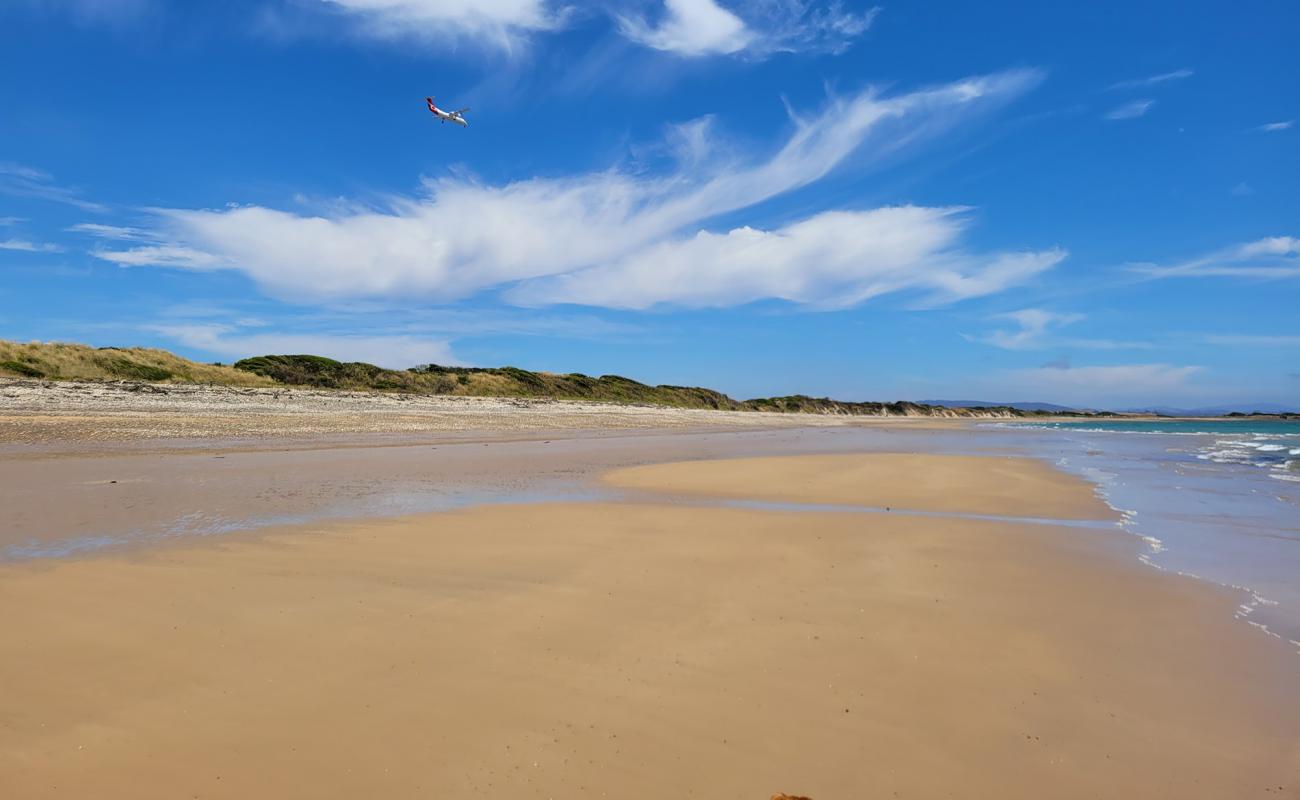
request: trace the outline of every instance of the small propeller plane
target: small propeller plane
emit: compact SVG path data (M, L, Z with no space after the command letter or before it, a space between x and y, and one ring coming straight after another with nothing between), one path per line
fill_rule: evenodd
M436 106L432 97L426 97L426 101L429 111L443 123L450 122L464 126L468 125L467 121L464 119L463 114L471 109L467 107L453 111L448 111L441 109Z

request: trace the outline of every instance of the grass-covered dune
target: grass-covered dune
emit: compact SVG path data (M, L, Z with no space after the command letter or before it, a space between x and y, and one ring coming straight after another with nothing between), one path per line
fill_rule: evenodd
M103 347L61 343L17 343L0 340L0 376L15 378L205 384L246 387L309 387L323 389L467 396L547 398L647 404L687 408L773 412L854 415L1037 416L1005 407L949 409L907 402L884 403L848 402L800 395L739 401L713 389L667 385L650 385L617 375L593 376L529 371L513 367L487 368L422 365L399 371L361 362L342 362L315 355L270 355L247 358L230 365L198 363L160 349Z
M256 374L226 366L199 363L183 358L164 350L148 348L95 348L80 344L58 343L19 343L0 340L0 376L61 380L123 380L153 383L200 383L252 387L277 385L275 381Z
M704 388L648 385L616 375L592 377L577 373L561 374L529 371L513 367L489 368L451 367L424 365L404 370L391 370L360 362L340 362L319 356L303 355L272 355L255 357L235 362L234 368L271 379L280 384L336 389L390 391L432 394L479 396L542 397L649 403L680 407L726 409L737 408L736 402L724 394Z

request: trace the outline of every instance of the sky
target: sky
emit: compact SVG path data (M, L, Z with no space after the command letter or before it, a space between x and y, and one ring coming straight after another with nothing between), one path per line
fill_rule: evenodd
M5 0L0 7L0 339L156 346L207 362L271 353L312 353L400 368L429 362L624 375L650 383L711 386L741 398L799 393L851 400L944 399L1047 402L1109 408L1269 403L1300 407L1300 12L1293 2L870 3L853 0L390 0ZM438 123L423 105L428 94L443 108L467 108L468 128Z

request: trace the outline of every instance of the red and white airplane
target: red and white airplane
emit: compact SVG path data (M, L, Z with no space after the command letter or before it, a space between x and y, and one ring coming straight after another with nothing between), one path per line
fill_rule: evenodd
M449 121L462 126L468 125L462 114L470 110L468 107L453 111L446 111L437 107L432 97L426 97L426 101L429 111L443 123Z

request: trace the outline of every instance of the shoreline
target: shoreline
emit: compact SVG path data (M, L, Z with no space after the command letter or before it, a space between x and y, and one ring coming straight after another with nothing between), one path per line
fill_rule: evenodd
M1300 710L1294 661L1227 614L1231 591L1151 570L1134 559L1135 538L1117 528L1072 531L1041 524L873 513L732 508L675 503L700 462L629 468L641 480L633 501L486 506L414 516L321 521L130 551L0 566L0 596L15 613L0 619L0 676L13 691L0 700L0 770L24 797L51 797L93 787L98 797L278 797L309 790L314 797L455 795L760 797L789 790L815 797L934 796L958 789L967 797L1160 797L1285 796L1300 765ZM900 465L880 454L750 458L720 466L753 496L815 502L840 491L820 478L849 469L886 480ZM1032 461L998 458L1003 480L1031 482L1045 507L1069 517L1090 486ZM977 461L930 463L930 511L959 498L971 509L991 510ZM624 455L577 450L578 461L655 459L686 446L670 437L604 442ZM784 433L695 435L748 442ZM1012 492L994 510L1022 513ZM651 442L661 451L628 453Z
M284 526L448 511L478 505L575 501L635 502L656 499L655 494L597 479L600 472L668 462L863 452L967 453L978 457L1037 455L1046 471L1060 472L1062 459L1029 446L992 447L978 434L1002 429L968 420L886 418L808 426L428 431L421 435L393 433L323 434L264 439L220 437L15 446L0 444L0 482L14 499L0 543L0 562L89 557L102 552L139 552L178 540L231 536ZM786 503L790 510L872 513L892 504L896 511L925 517L1065 524L1070 522L1021 512L1003 515L986 509L908 510L898 501L821 497L824 502ZM1240 600L1231 606L1240 618L1285 644L1290 638L1266 623L1278 621L1267 595L1247 582L1218 580L1193 571L1171 570L1238 593ZM1131 527L1132 511L1111 502L1106 479L1074 468L1065 471L1085 482L1138 545L1133 557L1161 571L1158 538ZM781 497L753 503L738 497L731 506L780 510ZM697 493L704 505L726 503L725 497Z
M376 518L521 502L590 501L632 502L654 497L629 486L615 488L597 478L599 472L666 462L855 452L1035 456L1052 472L1063 469L1085 481L1143 547L1134 557L1158 570L1168 570L1160 537L1148 531L1145 516L1135 528L1131 507L1111 502L1112 480L1079 462L1069 468L1055 450L999 435L1002 430L1033 430L1025 425L927 418L835 418L812 425L788 425L790 414L773 425L654 427L430 430L417 433L325 433L268 437L140 438L130 441L70 441L35 445L0 444L0 481L12 498L6 531L0 534L0 562L88 556L103 551L137 551L176 539L219 536L316 521ZM1269 585L1174 567L1171 571L1239 592L1235 614L1270 636L1299 649L1289 612L1275 607ZM791 509L861 513L884 510L892 502L859 498L787 505ZM1013 521L1036 515L980 513L978 509L909 512L895 499L895 511L926 516ZM734 507L776 510L783 504L766 502L732 501ZM1067 522L1040 517L1036 523ZM714 412L689 412L706 418Z

